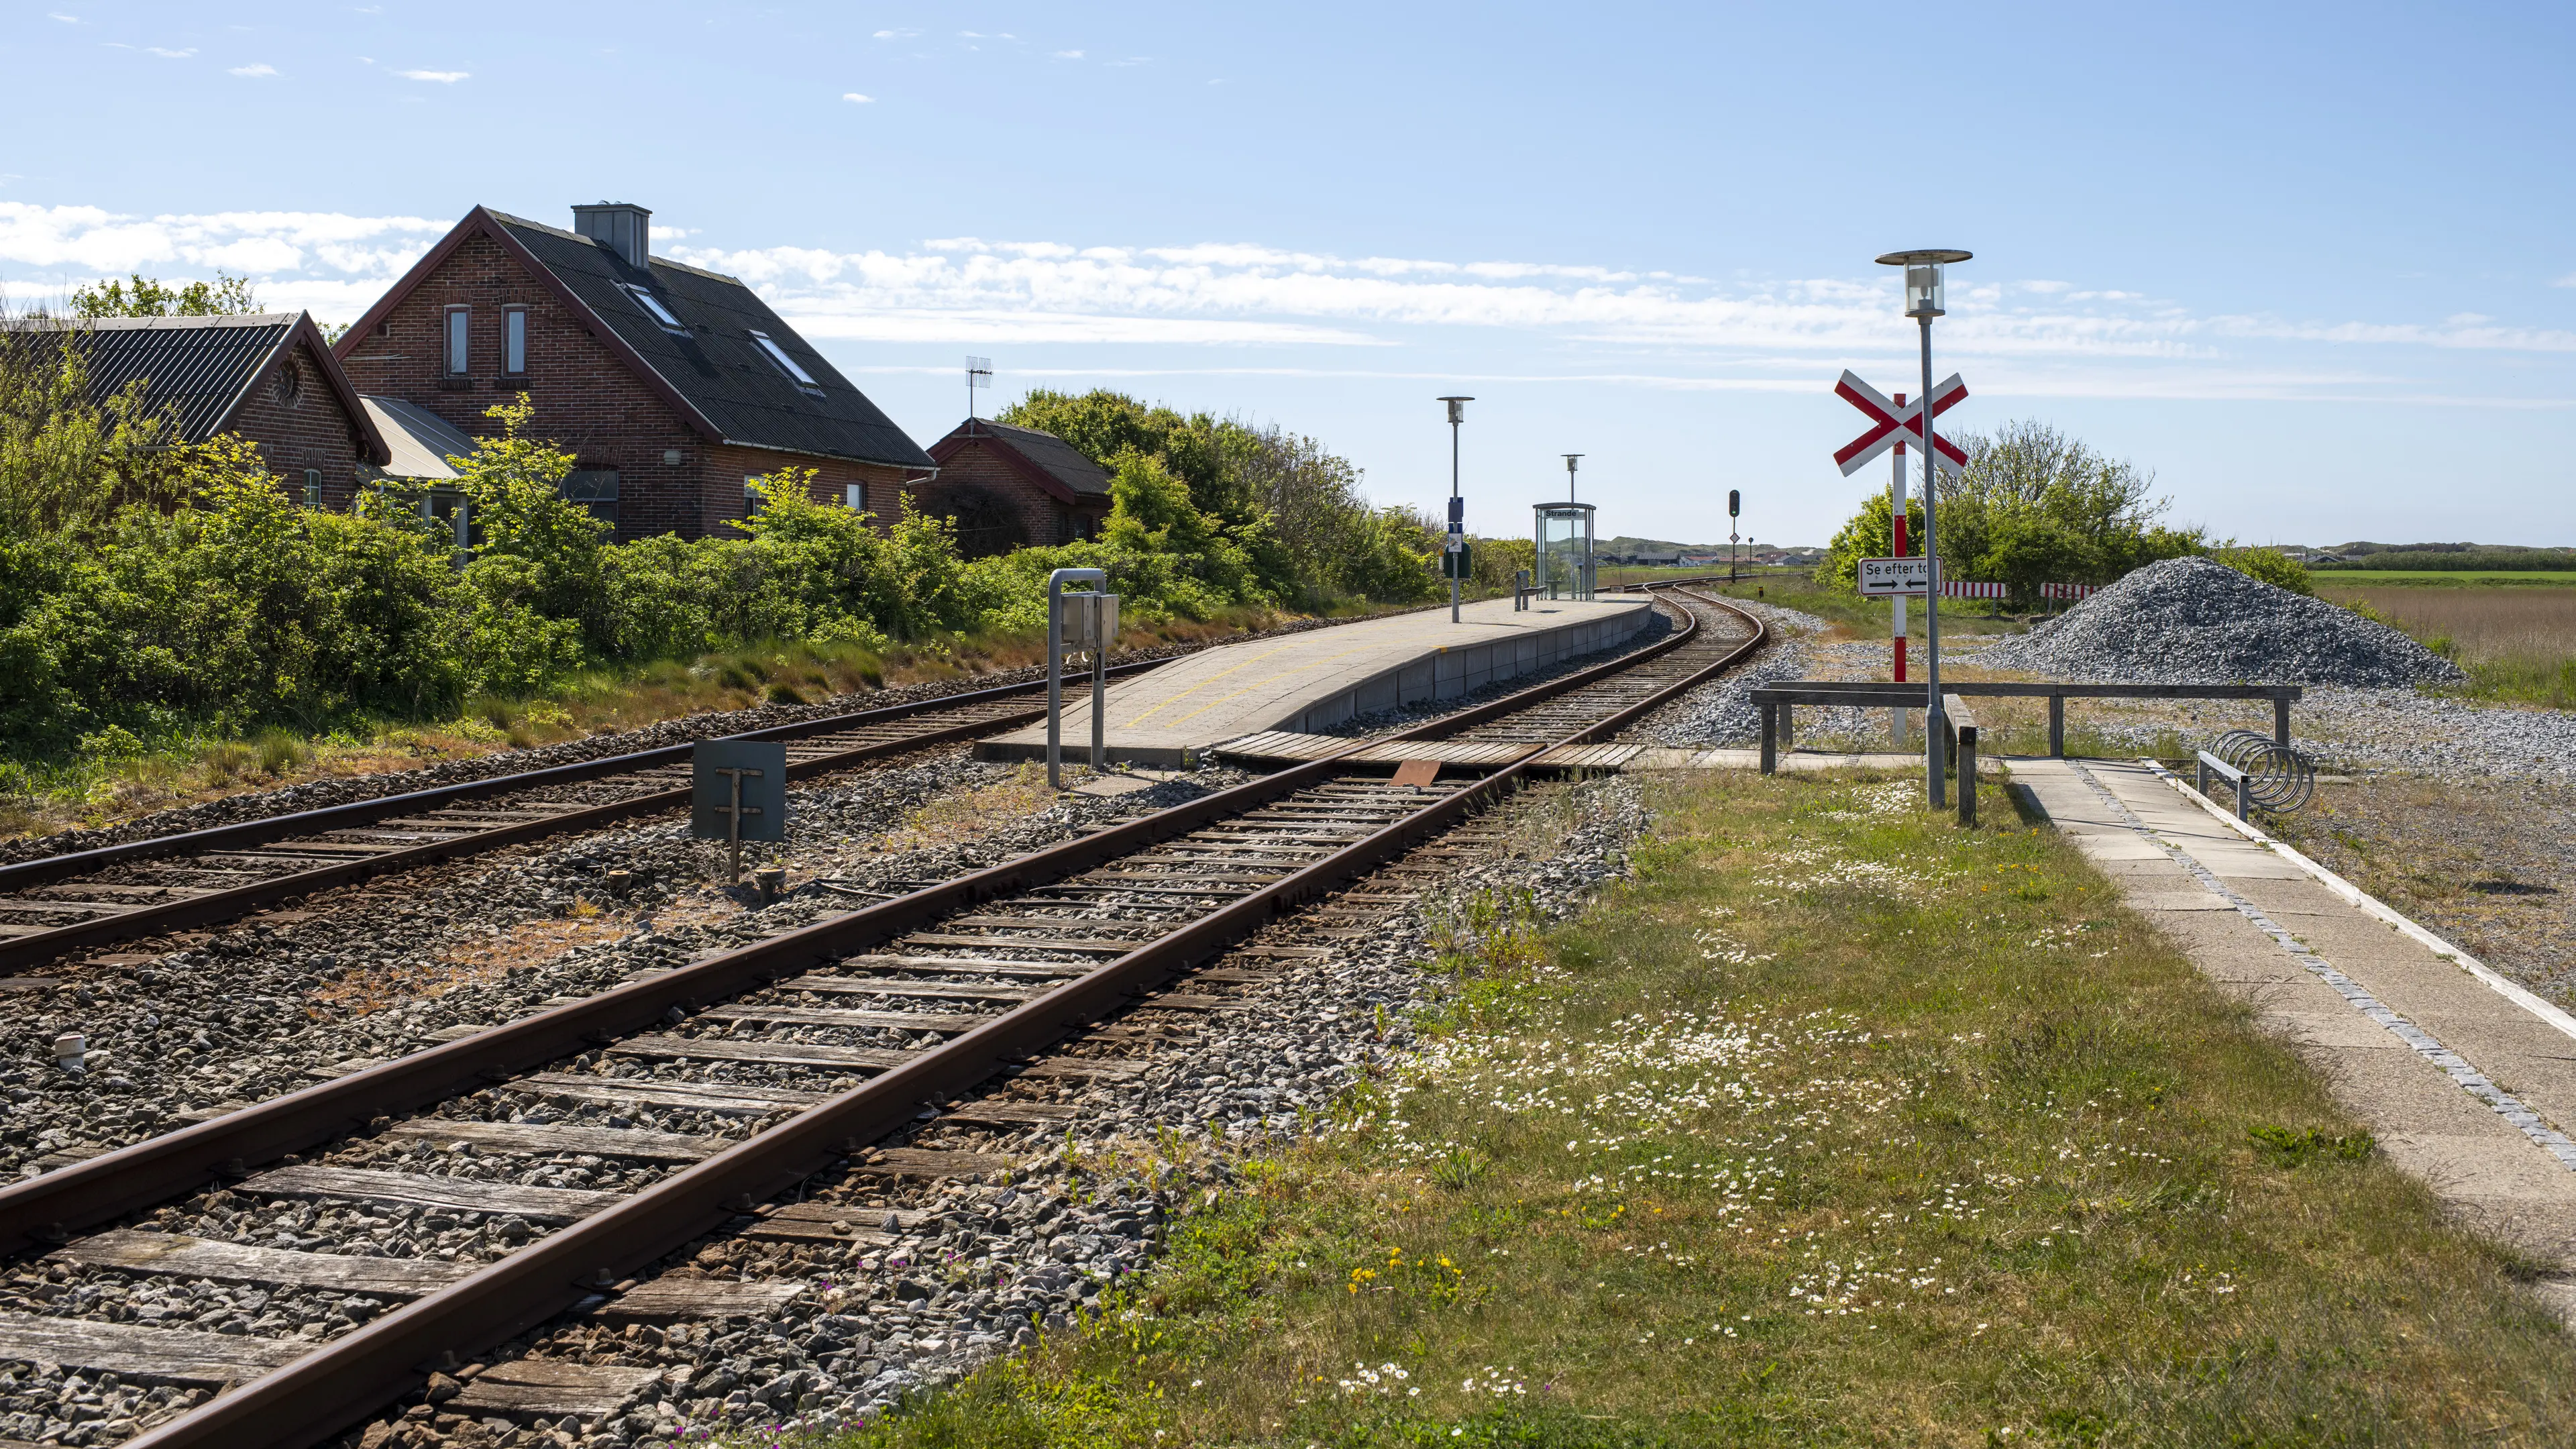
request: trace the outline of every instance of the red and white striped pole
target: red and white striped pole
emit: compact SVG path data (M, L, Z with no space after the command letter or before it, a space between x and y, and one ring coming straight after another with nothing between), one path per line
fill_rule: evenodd
M1900 558L1908 555L1908 520L1905 445L1900 437L1893 450L1893 479L1891 492L1893 556ZM1893 682L1906 682L1906 657L1908 628L1906 596L1898 594L1891 597L1892 616ZM1895 749L1905 749L1905 710L1895 707L1891 712L1891 727ZM1894 394L1895 405L1901 410L1905 402L1905 394Z

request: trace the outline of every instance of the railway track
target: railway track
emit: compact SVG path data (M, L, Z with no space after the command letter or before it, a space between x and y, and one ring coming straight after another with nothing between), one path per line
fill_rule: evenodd
M0 971L15 970L125 941L226 921L265 907L388 874L686 806L692 742L0 866ZM1043 681L1001 686L748 732L735 738L786 741L791 781L1044 718ZM1136 673L1168 661L1151 660L1112 667L1112 676Z
M41 1362L164 1394L148 1412L117 1396L137 1445L303 1445L327 1440L432 1382L439 1401L409 1411L422 1429L500 1423L520 1442L567 1442L645 1392L658 1370L543 1351L431 1380L567 1312L686 1336L695 1322L771 1316L808 1287L802 1280L690 1276L670 1260L717 1232L863 1248L901 1243L907 1210L874 1203L782 1201L835 1163L912 1176L971 1175L1003 1164L970 1150L882 1144L921 1127L1068 1128L1074 1092L1138 1074L1161 1036L1151 1023L1219 1013L1294 949L1239 957L1248 965L1205 969L1254 934L1377 871L1441 880L1466 847L1438 842L1520 786L1525 765L1407 785L1333 757L1297 766L1012 861L666 971L641 972L622 987L0 1189L0 1247L46 1266L47 1280L245 1284L261 1298L324 1295L344 1310L319 1332L283 1338L100 1309L71 1289L68 1312L0 1311L0 1359ZM1717 599L1667 594L1684 625L1658 645L1406 732L1565 744L1601 740L1757 649L1762 625ZM242 1242L243 1204L291 1203L287 1229ZM1361 916L1401 909L1409 893L1365 892ZM421 1249L474 1219L461 1248Z

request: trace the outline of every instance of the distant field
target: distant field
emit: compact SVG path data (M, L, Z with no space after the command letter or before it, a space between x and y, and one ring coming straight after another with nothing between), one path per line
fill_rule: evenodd
M2488 570L2454 571L2424 570L2318 570L2311 575L2320 591L2341 591L2390 585L2404 587L2433 587L2502 586L2508 587L2576 585L2576 571L2510 571Z
M2367 583L2325 574L2316 578L2320 595L2340 604L2363 604L2470 672L2474 696L2576 707L2576 575L2488 574L2472 584L2462 575L2373 575Z

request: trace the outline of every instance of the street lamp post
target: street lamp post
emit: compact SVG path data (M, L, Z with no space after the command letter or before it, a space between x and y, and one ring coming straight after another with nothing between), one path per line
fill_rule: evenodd
M1969 251L1950 249L1920 249L1882 254L1876 262L1904 268L1905 315L1918 319L1922 375L1924 546L1928 572L1926 602L1927 773L1929 802L1935 809L1946 805L1946 713L1942 704L1938 623L1941 583L1935 510L1938 455L1934 443L1931 335L1933 319L1944 314L1945 266L1972 259ZM1963 782L1963 788L1973 788L1973 782Z
M1453 479L1452 494L1449 504L1447 546L1453 624L1460 622L1460 602L1464 552L1463 503L1459 488L1459 427L1463 420L1463 404L1475 400L1469 396L1444 396L1438 399L1445 404L1453 436Z

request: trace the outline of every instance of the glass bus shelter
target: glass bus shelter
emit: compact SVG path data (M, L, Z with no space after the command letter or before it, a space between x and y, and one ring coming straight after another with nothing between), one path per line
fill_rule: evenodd
M1595 505L1572 502L1554 502L1535 504L1535 592L1549 599L1591 600L1595 597L1594 528Z

